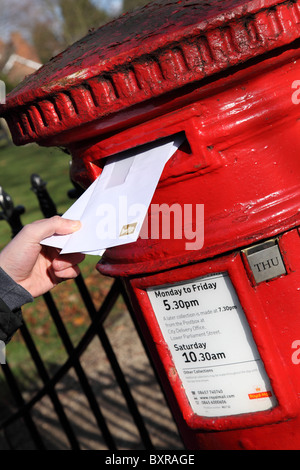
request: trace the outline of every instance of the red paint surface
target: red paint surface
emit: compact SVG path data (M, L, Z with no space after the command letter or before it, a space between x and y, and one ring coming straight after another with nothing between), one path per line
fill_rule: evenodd
M16 145L34 141L46 146L57 145L66 146L72 155L72 178L87 188L100 173L107 156L181 132L185 133L187 142L180 148L166 166L152 202L156 204L205 204L205 240L202 250L186 251L186 240L140 239L133 244L109 250L98 267L102 273L123 278L129 292L146 341L152 354L187 449L300 449L299 419L300 367L292 362L292 343L300 338L299 308L300 302L300 245L298 228L300 224L300 196L299 185L300 163L300 107L292 102L293 83L300 78L300 54L298 38L300 34L300 1L221 1L199 2L183 1L158 1L93 32L53 60L14 91L1 111L9 123ZM146 286L176 282L221 270L228 270L241 302L279 403L272 411L211 420L193 415L145 292ZM256 286L241 254L241 249L278 235L288 274Z
M99 129L112 130L126 120L128 109L131 115L144 114L147 101L156 97L163 97L167 92L176 91L177 95L185 92L181 88L188 84L200 87L200 82L247 60L291 43L300 36L300 0L279 2L274 0L234 1L212 0L208 1L176 0L160 0L146 6L138 12L126 15L93 32L70 47L28 78L10 94L7 104L1 111L9 122L15 143L20 144L36 141L44 145L67 145L72 140L76 142L91 135L99 136ZM114 114L121 111L125 114L118 117ZM131 109L145 103L142 108ZM69 129L77 130L70 135Z
M299 306L300 237L296 229L283 235L280 239L280 246L283 253L288 275L257 285L252 283L243 262L240 252L234 252L230 255L217 257L212 260L180 267L171 271L125 280L126 285L137 313L137 319L146 338L154 341L156 348L152 351L155 363L159 365L162 381L170 399L174 414L178 419L186 447L190 449L223 450L262 450L279 449L284 450L299 449L299 434L300 430L298 393L300 385L299 365L293 363L292 354L296 351L290 346L299 337L300 325L297 313ZM228 272L243 308L278 402L278 406L269 411L216 418L204 418L193 414L178 376L174 371L174 367L168 346L164 340L154 314L146 291L147 287L179 283L184 280L196 278L224 271Z

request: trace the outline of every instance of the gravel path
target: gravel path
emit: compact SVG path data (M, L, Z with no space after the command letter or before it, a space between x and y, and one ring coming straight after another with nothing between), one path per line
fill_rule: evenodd
M152 370L128 313L124 313L106 329L112 345L128 381L132 392L138 404L140 411L144 418L153 443L156 449L165 450L182 450L183 446L174 423L159 387L156 382ZM116 441L118 450L139 450L144 448L140 441L139 434L127 409L125 402L116 382L109 363L97 337L95 338L81 358L81 363L98 400L110 430ZM107 449L93 415L90 411L86 398L82 391L75 372L72 370L58 385L56 389L70 421L74 429L82 450L103 450ZM64 450L69 449L69 444L62 430L49 398L46 397L34 407L33 416L48 450ZM8 428L7 436L13 449L19 450L28 449L35 449L21 421ZM0 450L8 449L7 440L0 431Z

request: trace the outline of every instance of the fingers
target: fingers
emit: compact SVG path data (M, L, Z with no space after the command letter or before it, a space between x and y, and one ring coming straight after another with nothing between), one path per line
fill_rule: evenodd
M80 253L72 253L74 254L62 255L54 259L52 263L52 266L55 272L58 272L63 271L73 266L75 266L79 264L85 259L85 255L84 255Z
M22 230L23 234L27 239L33 243L39 243L45 238L49 237L55 234L60 235L67 235L72 233L80 229L81 225L80 221L69 220L59 216L54 216L54 217L47 219L40 220L28 225Z
M80 273L80 270L78 266L73 266L61 271L55 271L55 273L54 273L57 279L60 279L61 281L69 279L73 279L77 277Z
M57 278L64 279L71 279L77 277L80 272L78 265L85 259L85 255L78 253L67 255L62 255L52 261L52 268L54 273Z

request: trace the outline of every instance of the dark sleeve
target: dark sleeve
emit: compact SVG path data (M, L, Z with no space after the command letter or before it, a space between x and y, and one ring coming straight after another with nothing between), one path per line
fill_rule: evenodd
M19 329L22 324L22 314L21 309L22 305L33 301L33 298L30 293L23 288L7 275L7 273L0 268L0 340L6 343L8 343L15 332Z
M9 308L0 298L0 340L7 344L11 339L14 334L22 325L22 314L21 309L17 309L13 311L9 309Z

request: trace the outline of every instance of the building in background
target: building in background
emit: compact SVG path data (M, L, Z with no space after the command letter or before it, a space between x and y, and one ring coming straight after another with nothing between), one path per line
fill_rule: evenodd
M6 43L0 40L0 73L7 81L13 85L17 84L21 81L28 75L34 72L40 68L42 64L34 47L26 41L20 33L16 32L11 34L10 42Z
M26 76L31 74L40 68L42 64L34 47L25 40L19 32L11 33L10 42L5 42L0 39L0 74L2 79L6 82L8 91L22 81ZM0 119L0 147L9 143L10 143L10 135L6 123L3 119Z

